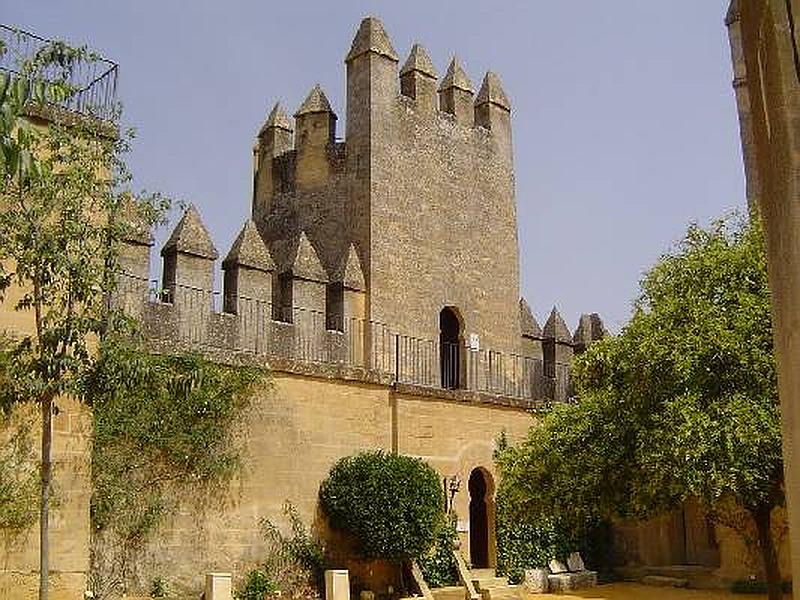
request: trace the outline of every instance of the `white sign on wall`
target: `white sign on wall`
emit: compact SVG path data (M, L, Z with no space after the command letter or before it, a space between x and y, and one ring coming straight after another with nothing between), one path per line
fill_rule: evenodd
M470 350L475 351L480 351L480 340L478 334L473 333L469 335L469 346Z

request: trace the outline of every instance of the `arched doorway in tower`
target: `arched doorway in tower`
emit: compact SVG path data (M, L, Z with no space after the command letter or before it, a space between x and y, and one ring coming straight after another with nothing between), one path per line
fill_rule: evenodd
M470 560L473 568L488 568L494 565L494 504L493 497L494 487L491 475L483 468L479 467L472 470L468 485L470 497L469 504L469 536Z
M457 389L461 387L461 323L454 309L446 306L440 313L440 355L441 387L447 389Z

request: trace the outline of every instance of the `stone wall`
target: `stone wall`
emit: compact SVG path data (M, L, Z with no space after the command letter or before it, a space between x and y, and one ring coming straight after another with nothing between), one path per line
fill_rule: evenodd
M57 402L59 413L53 418L53 443L52 450L54 479L50 513L50 534L49 539L51 579L50 599L55 600L71 600L82 597L86 589L89 564L89 543L90 539L89 508L91 496L90 456L91 440L91 416L86 408L73 400L63 399ZM0 598L11 600L25 600L37 597L39 578L39 531L38 522L17 537L0 530ZM30 422L34 446L38 451L41 425L35 411L21 406L13 418L23 418Z
M778 388L781 404L785 483L792 553L792 573L800 578L800 413L800 337L796 333L800 328L800 175L800 32L797 25L800 14L800 0L732 0L726 21L730 37L734 79L746 173L748 198L751 208L758 208L765 227L778 377Z
M304 522L323 535L329 535L318 513L318 487L335 461L344 456L370 449L394 450L427 460L443 477L459 476L464 483L454 502L461 523L465 553L469 553L467 532L469 492L465 487L472 469L480 467L494 474L492 454L496 437L505 430L511 441L519 440L534 422L527 410L460 399L437 399L417 395L411 390L398 393L390 386L277 372L271 388L259 391L246 431L247 444L241 474L217 500L199 507L185 500L179 515L159 533L158 538L149 548L140 568L140 584L145 587L153 577L163 577L175 586L190 590L198 587L201 574L207 571L233 571L238 578L264 558L264 546L257 523L262 516L282 522L281 506L287 501L293 502Z

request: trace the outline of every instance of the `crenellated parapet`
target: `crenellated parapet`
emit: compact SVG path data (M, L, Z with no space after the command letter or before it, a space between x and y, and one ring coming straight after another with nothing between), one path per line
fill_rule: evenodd
M511 105L497 74L487 72L477 91L460 60L453 58L442 78L422 44L413 44L403 65L383 25L375 18L363 19L346 56L345 140L337 138L337 113L322 88L315 84L291 116L279 103L272 103L253 148L254 184L251 213L222 262L222 292L214 290L218 252L196 209L190 205L164 246L161 290L144 300L141 287L132 304L140 305L146 330L156 339L262 353L288 360L344 364L393 376L395 381L435 387L469 386L476 391L522 398L570 398L569 362L598 336L591 318L572 336L555 309L542 329L519 293L519 259L511 135ZM146 279L149 272L149 237L130 241L123 266L130 276Z
M550 313L544 327L540 327L526 300L522 298L519 303L519 319L522 343L522 352L524 356L542 360L544 376L553 387L547 394L556 400L566 400L574 394L571 381L571 366L575 356L587 350L590 345L609 336L601 317L596 313L582 314L574 333L571 334L566 323L555 306Z

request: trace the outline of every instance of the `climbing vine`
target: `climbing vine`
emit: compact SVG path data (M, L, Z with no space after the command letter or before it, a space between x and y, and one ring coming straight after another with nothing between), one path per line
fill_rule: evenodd
M167 355L155 354L115 340L103 344L97 366L84 383L92 407L94 427L92 462L93 493L91 503L93 588L97 597L123 591L134 576L133 567L137 554L164 521L177 507L179 496L196 501L208 497L236 473L240 456L242 424L255 387L266 382L265 372L259 368L224 366L192 353Z
M38 512L38 484L39 480L36 459L30 434L31 423L21 412L14 415L0 415L0 531L6 540L12 541L36 522Z

